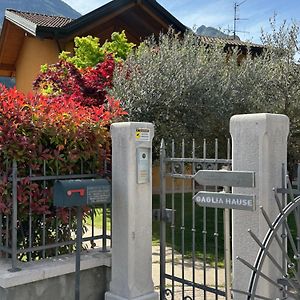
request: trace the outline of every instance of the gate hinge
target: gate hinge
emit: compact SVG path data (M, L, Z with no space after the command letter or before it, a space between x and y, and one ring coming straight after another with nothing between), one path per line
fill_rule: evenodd
M159 209L153 209L152 212L153 221L161 221L161 219L166 222L168 223L172 223L172 218L173 214L175 219L175 210L169 209L166 208L166 209L162 211L162 219L161 216L161 210Z

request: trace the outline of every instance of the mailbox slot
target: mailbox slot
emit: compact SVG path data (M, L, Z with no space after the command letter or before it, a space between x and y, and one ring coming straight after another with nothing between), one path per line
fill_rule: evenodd
M91 206L95 206L103 204L107 204L111 203L111 183L106 179L85 179L83 180L60 180L55 182L54 187L54 206L61 207L86 206L85 205Z

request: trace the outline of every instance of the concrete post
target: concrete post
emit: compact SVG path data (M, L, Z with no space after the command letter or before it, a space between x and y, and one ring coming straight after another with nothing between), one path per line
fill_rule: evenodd
M283 115L270 114L260 113L262 114L239 115L233 116L230 121L230 132L232 137L233 149L232 160L233 158L233 170L246 171L256 171L256 186L254 189L244 188L234 188L232 192L243 194L253 194L253 190L256 197L256 212L238 211L233 211L232 227L233 271L233 289L244 290L248 289L251 271L241 263L236 260L236 256L240 256L253 265L259 248L256 243L252 240L246 230L250 228L262 241L267 231L268 227L258 207L263 206L272 221L279 214L272 190L273 187L281 187L282 183L282 163L286 166L287 160L287 139L289 131L289 120L287 116ZM257 294L265 296L275 300L277 293L277 288L263 280L259 285ZM273 278L280 277L278 270L272 264L269 260L265 260L264 272ZM278 249L275 241L275 249L271 250L273 255L278 258L279 263L281 260L281 251L273 251ZM233 299L244 299L245 296L235 293Z
M112 218L113 222L112 235L112 277L110 285L110 291L106 293L105 300L121 300L125 299L150 300L158 300L158 295L154 290L152 278L152 172L151 168L152 164L152 141L154 133L154 128L153 124L147 123L141 123L128 122L124 123L117 123L111 125L112 145Z

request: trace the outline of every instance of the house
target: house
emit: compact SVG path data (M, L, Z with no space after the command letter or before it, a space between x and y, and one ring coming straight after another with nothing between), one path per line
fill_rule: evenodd
M217 44L224 45L224 52L229 54L233 52L236 48L238 51L238 55L237 59L239 64L241 63L244 58L248 55L250 55L252 59L253 58L262 54L265 48L263 45L247 42L241 41L240 39L224 38L214 37L204 36L200 36L200 42L209 47L209 46Z
M172 15L155 0L112 0L112 1L85 15L75 20L59 16L52 16L35 13L23 12L10 9L6 9L4 21L0 38L0 76L9 77L15 77L17 89L24 92L29 92L32 88L32 83L36 77L40 70L40 66L46 63L51 64L57 62L59 53L64 50L72 52L74 45L73 41L75 36L85 36L90 35L99 37L101 44L110 38L112 33L116 31L120 32L124 29L129 41L138 44L147 37L153 35L157 36L162 32L167 32L171 25L176 32L184 33L188 28L184 25ZM225 51L233 47L239 47L243 52L247 51L247 44L237 40L230 40L201 37L201 41L209 46L210 43L223 42ZM254 53L259 53L262 49L254 45L252 49Z
M16 77L16 88L22 91L27 92L32 89L32 83L39 71L42 64L49 63L55 63L58 58L58 54L63 50L69 51L73 49L73 41L75 36L85 36L90 35L99 37L101 43L108 39L109 40L112 32L125 30L127 36L130 42L138 44L140 41L153 34L157 36L162 32L166 32L171 25L177 32L185 32L186 27L158 3L154 0L113 0L107 4L75 20L59 16L52 16L18 11L10 9L6 9L4 21L0 38L0 76Z

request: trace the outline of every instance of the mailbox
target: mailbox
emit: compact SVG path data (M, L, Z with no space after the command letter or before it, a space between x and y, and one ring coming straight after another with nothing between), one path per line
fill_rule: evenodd
M55 182L54 187L54 206L61 207L86 206L84 205L92 206L96 206L102 204L106 204L111 203L111 183L106 179L85 179L83 180L60 180Z

